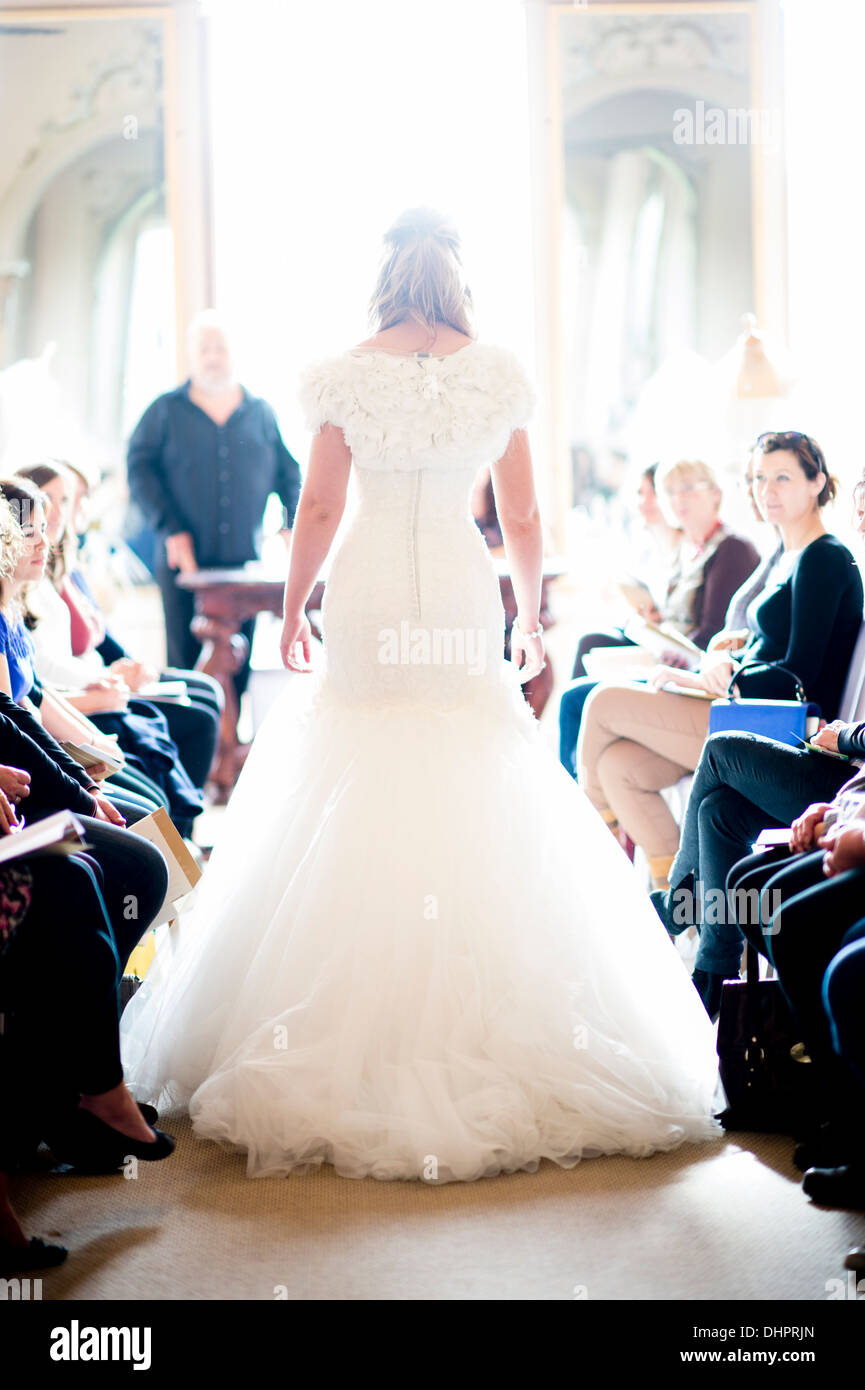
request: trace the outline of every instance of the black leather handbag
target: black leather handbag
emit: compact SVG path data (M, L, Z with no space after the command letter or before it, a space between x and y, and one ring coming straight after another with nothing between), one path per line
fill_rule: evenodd
M817 1111L814 1068L804 1054L792 1015L777 979L759 979L759 957L755 948L748 942L746 979L723 982L717 1040L721 1078L729 1106L719 1117L725 1129L797 1135L812 1122Z

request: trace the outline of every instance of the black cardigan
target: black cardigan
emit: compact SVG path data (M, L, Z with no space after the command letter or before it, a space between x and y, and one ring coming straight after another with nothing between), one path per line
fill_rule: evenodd
M68 809L91 816L94 810L93 796L84 789L94 785L92 779L63 749L33 716L4 693L0 691L0 763L19 768L30 773L31 778L29 795L19 804L27 822L59 809Z
M827 721L836 718L853 651L863 619L863 588L860 572L850 551L834 536L826 534L805 546L788 578L756 597L748 609L748 623L754 634L743 653L743 664L734 679L742 698L792 699L791 683L779 668L791 671L800 679L808 699L816 703Z

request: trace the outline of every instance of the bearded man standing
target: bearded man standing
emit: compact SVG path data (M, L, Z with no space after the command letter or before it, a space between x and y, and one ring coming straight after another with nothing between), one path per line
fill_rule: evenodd
M288 544L301 485L300 468L283 443L272 407L264 400L248 393L238 380L225 327L214 311L206 311L191 321L188 343L191 372L189 379L148 406L130 438L127 461L129 492L157 538L156 579L163 597L168 667L192 669L202 648L189 629L194 615L194 595L176 584L178 574L206 568L235 568L259 557L264 513L270 493L276 493L284 506L282 535ZM249 655L233 680L239 701L249 677ZM251 647L255 618L240 629Z

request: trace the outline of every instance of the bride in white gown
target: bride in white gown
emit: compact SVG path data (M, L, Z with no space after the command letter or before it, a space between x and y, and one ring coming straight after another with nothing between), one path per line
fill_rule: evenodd
M446 224L423 212L406 215L392 228L374 302L379 331L369 343L307 369L301 395L315 438L296 520L286 593L283 656L296 673L308 667L310 650L304 606L341 519L351 474L358 504L330 569L324 605L325 669L291 677L254 741L200 885L122 1018L123 1056L130 1088L139 1100L186 1103L197 1134L244 1149L250 1175L275 1175L328 1161L344 1177L464 1180L604 1154L643 1155L712 1136L717 1062L709 1019L631 866L593 808L542 741L519 686L544 660L539 624L541 537L525 431L533 391L512 353L471 339L456 238ZM504 620L496 572L468 507L478 466L493 461L493 477L519 612L511 647L523 671L502 659Z

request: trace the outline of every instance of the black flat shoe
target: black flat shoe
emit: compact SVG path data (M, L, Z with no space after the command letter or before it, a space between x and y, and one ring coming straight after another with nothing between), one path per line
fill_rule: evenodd
M670 907L671 894L669 890L657 889L650 892L650 899L665 929L671 937L676 936L686 929L686 925L676 926L671 922Z
M153 1129L158 1119L158 1112L156 1108L150 1105L142 1103L138 1103L138 1109L148 1125Z
M142 1161L158 1161L169 1156L175 1147L174 1138L155 1128L156 1141L151 1143L132 1139L111 1127L88 1111L78 1108L46 1139L55 1157L65 1164L70 1164L78 1173L99 1174L109 1173L121 1169L130 1156Z
M851 1164L832 1168L811 1168L805 1174L802 1184L803 1192L819 1205L856 1210L865 1210L865 1166Z
M59 1245L49 1245L38 1238L31 1238L29 1245L24 1247L12 1246L0 1242L0 1272L3 1276L27 1272L33 1270L55 1267L64 1262L68 1254L67 1248Z
M804 1173L810 1169L825 1169L836 1168L843 1165L849 1160L851 1152L851 1143L845 1135L838 1132L838 1127L826 1122L804 1140L795 1145L792 1158L794 1166Z
M688 876L684 881L667 889L657 889L650 892L650 899L663 925L670 936L675 937L690 929L694 925L695 907L694 881L692 876Z

